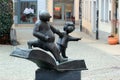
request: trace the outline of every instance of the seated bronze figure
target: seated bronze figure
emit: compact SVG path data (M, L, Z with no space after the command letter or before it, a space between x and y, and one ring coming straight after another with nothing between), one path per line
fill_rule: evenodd
M48 12L43 10L43 11L40 12L39 17L40 21L39 19L35 24L34 30L33 31L33 35L39 40L32 41L28 41L29 50L30 48L31 50L32 46L34 47L38 47L44 50L49 51L50 51L58 62L62 62L68 60L66 59L61 57L60 55L60 51L57 47L54 41L55 41L55 37L54 33L55 33L61 37L63 36L63 33L56 29L51 25L48 23L51 17L49 13Z

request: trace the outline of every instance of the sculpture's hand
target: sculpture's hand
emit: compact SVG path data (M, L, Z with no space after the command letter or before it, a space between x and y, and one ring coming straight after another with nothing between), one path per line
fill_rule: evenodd
M50 39L50 37L49 36L45 36L45 41L49 41Z
M61 38L63 37L67 34L65 32L61 32L61 35L58 36Z
M83 38L78 38L77 41L81 40Z

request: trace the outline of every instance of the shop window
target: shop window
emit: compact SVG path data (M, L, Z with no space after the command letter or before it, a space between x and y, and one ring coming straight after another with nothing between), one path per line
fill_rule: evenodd
M30 23L34 23L37 19L37 1L21 1L20 8L20 23L28 23L26 24Z
M62 11L61 10L62 6L58 4L55 4L54 11L54 15L53 15L55 19L61 19L62 17Z
M63 20L70 21L73 16L74 18L73 14L74 12L73 8L74 10L74 4L73 6L74 0L52 0L54 1L53 12L53 18L59 20Z

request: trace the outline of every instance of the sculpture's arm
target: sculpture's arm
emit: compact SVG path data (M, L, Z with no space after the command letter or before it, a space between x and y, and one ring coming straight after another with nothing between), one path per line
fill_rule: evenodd
M54 34L55 32L58 36L59 34L59 37L63 37L64 35L64 33L59 31L59 30L50 25L50 27Z
M44 34L39 31L39 25L40 27L39 23L36 23L34 28L33 31L33 35L39 39L43 41L47 41L49 37L44 35Z
M69 39L67 40L72 41L76 41L81 40L81 38L77 38L75 37L69 36Z

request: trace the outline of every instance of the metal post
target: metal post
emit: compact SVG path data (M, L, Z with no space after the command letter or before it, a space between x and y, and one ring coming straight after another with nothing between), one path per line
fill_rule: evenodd
M96 26L96 38L98 41L99 37L99 30L97 29L99 29L98 25L99 15L99 11L97 9L97 15Z
M82 31L82 0L80 0L80 10L79 8L80 12L80 31Z
M115 8L116 6L115 11L115 34L117 34L118 33L117 28L117 21L118 11L117 13L118 3L117 4L118 0L116 0Z

